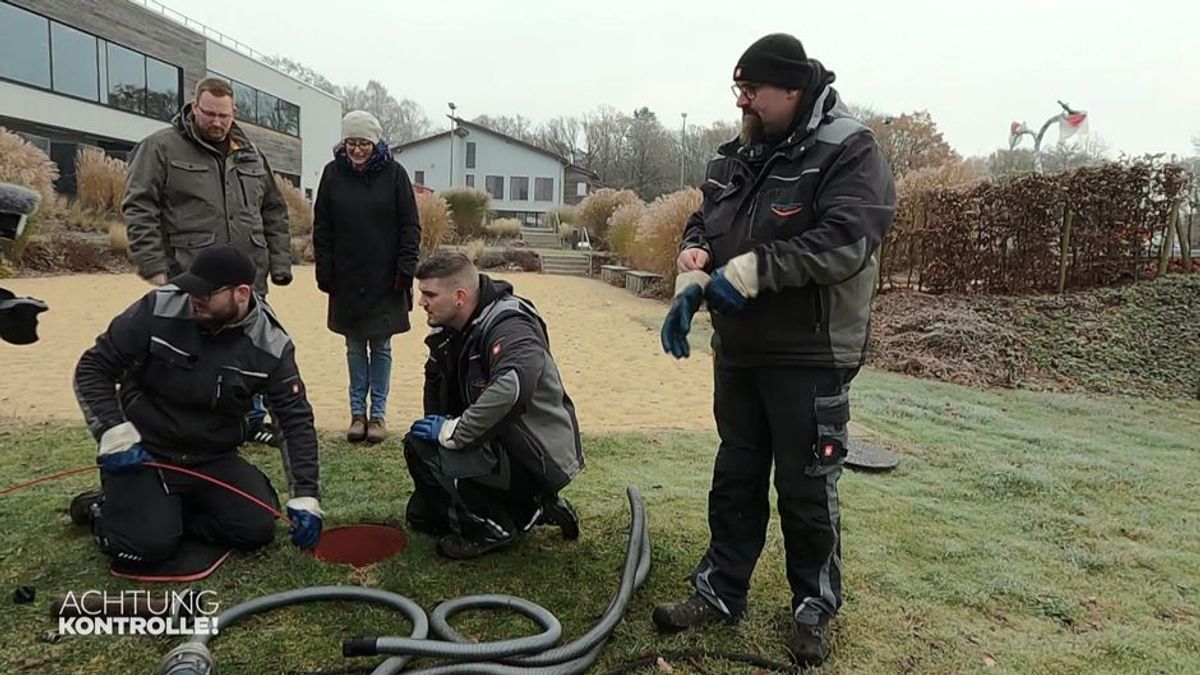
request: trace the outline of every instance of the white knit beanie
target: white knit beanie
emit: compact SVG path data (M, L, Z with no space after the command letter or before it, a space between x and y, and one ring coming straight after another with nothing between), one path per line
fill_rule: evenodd
M378 144L382 139L382 127L377 118L369 112L362 110L354 110L344 116L342 122L342 139L357 138L369 140Z

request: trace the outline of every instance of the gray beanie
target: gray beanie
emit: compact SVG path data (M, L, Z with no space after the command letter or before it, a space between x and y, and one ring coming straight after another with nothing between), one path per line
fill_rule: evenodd
M354 110L344 116L342 122L342 139L355 138L366 139L378 144L383 136L381 124L375 116L365 110Z

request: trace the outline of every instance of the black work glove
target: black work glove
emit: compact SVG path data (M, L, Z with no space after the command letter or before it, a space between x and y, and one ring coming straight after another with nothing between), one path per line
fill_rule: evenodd
M273 272L270 276L272 283L277 286L288 286L293 280L293 274L289 271L285 271L283 272Z

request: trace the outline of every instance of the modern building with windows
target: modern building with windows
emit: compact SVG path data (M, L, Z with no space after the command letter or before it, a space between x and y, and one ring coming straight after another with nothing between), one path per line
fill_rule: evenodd
M450 187L467 187L486 191L491 197L491 211L495 216L516 218L529 225L548 225L546 214L565 203L575 203L589 192L589 181L595 174L574 166L560 155L461 118L454 118L454 129L403 144L393 148L394 157L406 168L414 184L440 190ZM571 192L565 196L568 184Z
M336 97L266 65L257 52L215 30L180 15L151 0L0 0L0 126L18 133L47 152L60 168L59 193L72 194L75 189L75 156L80 146L96 146L124 160L139 140L168 124L184 103L190 101L196 82L208 76L222 77L234 84L238 123L265 154L274 171L310 193L315 192L323 168L340 136L341 101Z

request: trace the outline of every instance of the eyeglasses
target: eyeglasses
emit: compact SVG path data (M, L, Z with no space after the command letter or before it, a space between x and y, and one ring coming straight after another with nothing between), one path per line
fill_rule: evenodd
M753 101L757 95L759 89L761 85L753 83L734 83L730 88L735 98L740 99L743 95L749 101Z
M224 286L205 294L188 294L192 297L201 302L206 303L210 302L213 296L228 290L236 288L235 286Z
M372 141L360 139L348 139L344 142L347 148L356 148L369 149L375 145Z
M216 119L222 121L226 121L231 119L234 117L234 113L226 113L220 112L220 113L207 110L197 104L198 105L194 105L194 109L207 117Z

